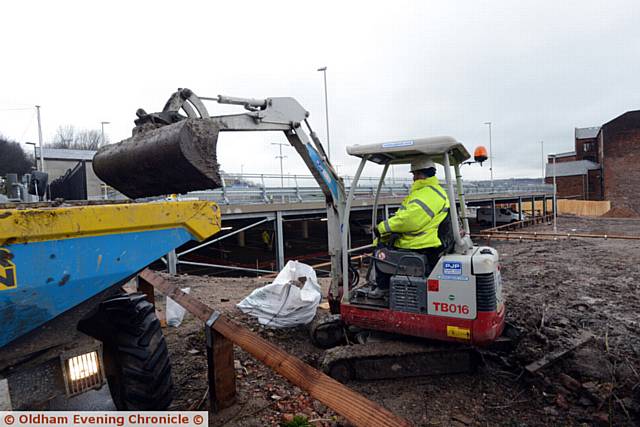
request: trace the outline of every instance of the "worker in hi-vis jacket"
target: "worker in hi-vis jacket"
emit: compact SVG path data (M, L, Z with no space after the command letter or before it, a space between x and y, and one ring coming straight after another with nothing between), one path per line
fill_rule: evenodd
M429 157L425 156L416 159L411 162L411 172L413 176L413 183L408 196L403 201L397 212L390 218L379 223L374 231L379 241L387 241L392 234L398 235L393 244L395 248L407 250L427 255L430 270L435 266L443 250L443 244L438 232L440 224L448 218L450 203L445 191L440 185L436 176L436 169L435 164ZM377 292L385 294L388 290L389 278L377 271Z

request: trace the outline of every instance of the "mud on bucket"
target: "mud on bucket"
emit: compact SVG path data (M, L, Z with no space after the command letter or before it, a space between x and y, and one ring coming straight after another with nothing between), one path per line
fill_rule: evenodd
M93 168L97 176L107 184L128 197L133 198L147 197L201 190L218 188L222 186L216 155L216 148L219 129L214 123L200 119L185 119L180 122L148 130L134 130L134 136L118 143L103 147L94 155Z

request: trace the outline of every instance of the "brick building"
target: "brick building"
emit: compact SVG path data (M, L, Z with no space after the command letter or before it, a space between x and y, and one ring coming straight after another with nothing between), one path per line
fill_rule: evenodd
M555 173L559 197L589 200L610 200L613 208L627 209L640 214L640 200L637 196L640 186L640 110L627 112L598 127L576 128L574 151L556 154ZM552 156L549 156L546 168L546 183L553 183L554 168Z

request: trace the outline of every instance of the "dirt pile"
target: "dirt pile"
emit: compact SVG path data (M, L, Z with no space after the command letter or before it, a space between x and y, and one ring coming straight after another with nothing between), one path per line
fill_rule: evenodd
M570 240L566 241L500 245L504 263L504 281L508 283L507 294L510 321L524 332L522 340L513 353L507 357L507 365L514 371L563 350L571 350L565 357L530 375L524 370L522 380L554 398L543 409L545 413L565 422L569 420L622 425L640 420L640 375L640 326L636 314L640 309L639 286L636 281L640 274L637 266L640 261L640 244L617 241ZM591 334L594 338L577 349L585 334Z
M639 218L640 214L634 210L624 207L614 207L605 213L602 217L607 218Z

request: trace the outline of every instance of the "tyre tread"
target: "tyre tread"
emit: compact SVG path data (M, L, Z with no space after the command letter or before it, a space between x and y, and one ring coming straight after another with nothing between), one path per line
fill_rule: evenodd
M173 387L168 349L153 305L148 302L142 294L117 295L101 304L104 313L112 324L114 332L111 337L111 342L105 342L105 350L113 359L113 364L109 364L116 372L107 372L107 376L112 375L120 375L117 382L118 391L112 394L116 407L121 410L166 410L171 403Z

